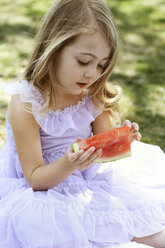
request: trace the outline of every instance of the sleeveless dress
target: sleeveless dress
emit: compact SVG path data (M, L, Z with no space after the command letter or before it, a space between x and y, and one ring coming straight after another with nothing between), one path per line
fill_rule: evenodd
M87 169L83 171L77 170L64 181L58 185L46 191L35 191L30 187L25 179L19 160L10 124L6 118L7 139L9 139L0 152L0 248L103 248L120 247L121 244L130 242L134 236L139 237L147 236L165 229L165 155L159 147L135 141L132 145L132 156L113 162L101 164L93 164ZM20 94L20 98L22 102L30 102L34 111L34 116L40 127L40 133L43 157L45 164L49 164L64 155L69 145L75 141L77 137L86 138L92 135L92 131L91 124L101 111L97 109L93 103L91 98L87 95L75 105L55 112L51 111L44 114L37 114L36 110L42 107L44 102L42 97L35 87L29 84L25 80L20 83L16 82L6 86L6 91L10 94ZM133 247L131 241L129 248Z

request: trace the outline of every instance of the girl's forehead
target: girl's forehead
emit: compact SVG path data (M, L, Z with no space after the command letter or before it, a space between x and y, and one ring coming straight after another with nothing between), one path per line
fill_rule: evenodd
M108 43L105 39L99 32L94 32L96 33L83 34L79 35L72 45L71 44L73 51L75 51L77 53L86 55L90 55L90 54L101 59L107 58L109 57L111 48L110 47Z

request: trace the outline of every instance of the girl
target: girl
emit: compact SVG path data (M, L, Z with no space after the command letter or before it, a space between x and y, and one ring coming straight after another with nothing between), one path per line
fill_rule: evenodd
M52 6L44 19L37 37L36 45L30 61L26 68L22 82L6 85L6 91L13 95L8 109L6 122L8 141L0 153L0 248L104 248L132 241L156 247L165 247L165 190L164 169L165 155L159 148L135 141L132 146L133 154L131 158L127 158L113 163L99 164L93 163L101 154L102 150L96 150L94 146L85 152L81 150L73 154L71 144L79 137L84 139L94 134L106 131L113 127L118 120L118 103L120 96L119 89L108 85L106 81L111 73L117 59L118 41L116 29L110 12L101 0L57 0ZM140 139L140 135L137 124L126 121L122 124L130 126L132 141ZM152 169L156 169L153 174Z

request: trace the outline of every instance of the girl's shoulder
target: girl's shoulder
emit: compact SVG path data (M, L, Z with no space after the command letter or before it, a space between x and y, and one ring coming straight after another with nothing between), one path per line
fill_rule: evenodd
M14 94L12 97L10 102L8 106L7 115L6 113L7 120L10 124L12 127L12 131L14 131L16 133L23 133L28 130L28 132L32 133L37 127L38 131L40 127L37 122L36 122L34 117L33 114L26 111L25 112L24 104L20 100L19 94Z

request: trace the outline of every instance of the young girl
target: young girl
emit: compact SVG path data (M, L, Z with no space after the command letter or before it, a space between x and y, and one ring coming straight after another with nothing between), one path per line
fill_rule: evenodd
M119 89L108 85L106 81L111 73L117 58L118 40L116 29L110 12L101 0L56 0L44 19L36 41L36 45L30 61L26 68L22 82L9 84L5 89L9 94L13 95L7 113L6 125L8 141L0 153L0 248L106 248L132 241L161 248L165 247L165 154L157 147L135 141L132 145L132 157L109 163L101 164L94 163L95 159L99 157L102 151L92 147L85 152L81 150L74 153L70 145L78 138L85 139L92 135L107 131L118 123L118 103L120 96ZM130 126L132 141L140 139L138 124L126 121L122 124Z

